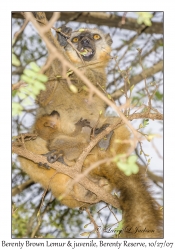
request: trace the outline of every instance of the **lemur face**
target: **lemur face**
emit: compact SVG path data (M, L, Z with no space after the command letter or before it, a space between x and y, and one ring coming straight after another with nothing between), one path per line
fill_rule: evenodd
M105 34L101 31L97 29L82 29L82 31L80 31L72 32L70 39L76 50L72 50L74 49L68 44L65 48L67 54L70 60L74 63L78 63L82 62L82 59L87 62L91 62L92 61L94 62L98 60L103 61L108 61L110 57L109 55L111 51L111 48L112 40L109 34ZM75 51L77 50L80 52L79 54Z

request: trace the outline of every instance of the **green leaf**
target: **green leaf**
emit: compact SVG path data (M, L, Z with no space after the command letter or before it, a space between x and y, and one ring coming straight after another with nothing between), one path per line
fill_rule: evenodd
M139 127L139 129L143 128L143 124L140 124Z
M12 41L12 46L13 46L16 40L16 39L13 38ZM13 52L13 49L12 50Z
M150 135L145 135L145 138L148 139L146 140L150 142L152 140L158 135L154 134L148 134ZM148 156L149 156L149 155L148 154Z
M36 72L39 72L40 71L40 67L34 62L32 62L29 64L31 69Z
M130 91L131 93L135 85L132 85L130 88Z
M85 225L84 228L86 228L92 223L89 223Z
M27 76L31 78L36 78L37 77L37 73L34 71L30 69L24 69L23 73Z
M26 88L21 90L26 94L26 99L28 95L29 96L34 99L35 99L37 94L35 93L39 93L37 92L39 91L34 89L36 88L32 89L32 85L31 85Z
M127 160L121 160L117 162L117 165L119 169L125 173L125 175L130 176L131 174L135 174L138 173L139 169L138 165L136 164L137 158L137 156L136 155L132 155L130 156L129 156Z
M12 93L12 97L14 97L17 93L18 91L17 90L13 90Z
M25 75L32 79L36 79L40 81L41 82L47 82L48 78L46 75L38 73L30 69L26 69L23 71L24 75Z
M30 88L29 88L26 90L29 96L32 96L35 100L35 97L39 94L40 90L34 85L31 85Z
M73 74L74 73L73 70L69 69L67 72L67 76L69 76Z
M78 91L78 89L76 88L77 87L72 84L69 85L70 90L74 93L77 93Z
M119 235L122 230L124 225L124 221L123 220L119 222L117 228L114 229L116 235Z
M34 84L33 88L35 88L39 90L40 91L41 90L45 90L46 88L45 84L37 80L33 80L33 86Z
M23 103L23 105L27 106L32 105L32 102L29 98L28 96L26 99L24 99L22 103Z
M46 75L42 74L39 74L39 72L36 76L36 77L39 81L44 83L48 81L48 77Z
M18 95L20 99L22 99L26 98L26 94L22 92L18 92Z
M81 55L85 55L89 52L88 51L87 49L82 49L84 50L80 52Z
M79 235L84 236L85 236L89 237L91 233L89 232L84 232Z
M19 103L13 102L12 105L12 116L18 115L22 112L23 108L21 104Z
M117 164L118 161L121 161L121 159L125 159L126 157L126 155L124 154L119 154L114 157L113 162L115 162ZM117 143L117 139L115 142ZM121 142L121 140L118 141Z
M20 66L21 64L21 63L18 59L14 53L12 53L12 65L16 66Z
M142 24L143 23L147 26L151 26L152 24L151 19L153 16L151 13L147 12L137 12L138 17L137 22L138 24Z
M31 84L33 83L33 79L23 74L22 76L21 74L21 80L25 81L26 83Z
M128 157L128 163L131 163L132 164L136 162L138 157L136 155L132 155Z
M156 99L162 101L163 97L163 94L158 91L155 93L155 95Z
M149 126L149 119L144 119L143 121L143 125L145 128L148 124Z

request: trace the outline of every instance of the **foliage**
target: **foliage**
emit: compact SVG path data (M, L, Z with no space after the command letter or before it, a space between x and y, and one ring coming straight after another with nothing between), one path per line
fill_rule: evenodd
M16 66L20 66L21 64L17 57L13 52L12 55L12 65Z
M23 238L26 235L27 227L29 219L29 213L27 209L25 209L23 205L17 208L16 209L13 213L12 216L12 233L14 236L15 238L15 235L18 235L19 238Z
M117 227L115 229L115 234L118 236L122 230L123 228L123 223L124 225L123 221L123 220L119 222Z
M152 25L151 20L151 19L153 16L151 13L147 12L137 12L138 18L137 20L138 24L142 24L143 23L147 26L151 26Z
M30 68L28 69L24 69L23 73L21 76L21 80L25 82L27 85L24 87L20 87L19 90L14 92L13 95L18 97L21 99L21 103L13 102L12 103L12 114L13 116L18 115L22 112L24 106L27 106L32 104L31 97L34 101L41 90L45 90L45 86L44 83L47 82L48 78L43 74L40 73L40 68L36 63L32 62L29 64Z
M125 175L130 176L131 174L135 174L138 173L139 169L138 165L136 164L138 157L136 155L132 155L127 158L126 157L125 155L117 155L114 159L114 161L119 169L124 172Z

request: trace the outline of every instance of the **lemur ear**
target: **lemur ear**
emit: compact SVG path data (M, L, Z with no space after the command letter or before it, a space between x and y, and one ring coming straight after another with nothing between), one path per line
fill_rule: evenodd
M51 116L58 118L60 117L60 115L57 111L53 110L50 115Z
M105 35L105 38L108 45L111 46L111 45L113 42L113 41L109 33Z

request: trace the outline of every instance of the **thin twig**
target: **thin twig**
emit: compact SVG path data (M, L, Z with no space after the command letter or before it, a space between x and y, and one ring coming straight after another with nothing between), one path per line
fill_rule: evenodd
M97 237L100 238L101 238L100 232L99 231L99 227L96 223L90 212L88 208L85 208L85 210L89 216L90 220L94 226L94 230L97 234Z
M19 185L18 185L12 189L12 196L14 196L20 193L27 188L31 186L34 182L34 181L30 179L31 180L27 180L26 182Z

